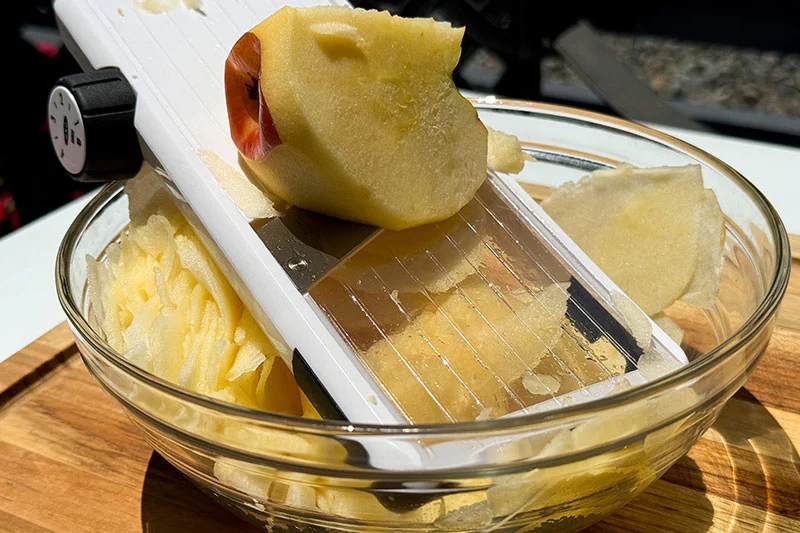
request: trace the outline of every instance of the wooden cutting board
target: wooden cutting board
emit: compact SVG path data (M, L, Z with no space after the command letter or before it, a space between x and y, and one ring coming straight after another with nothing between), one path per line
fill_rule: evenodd
M91 378L78 355L68 328L63 324L0 364L0 532L216 532L223 533L260 531L234 517L196 489L145 443L114 401ZM793 260L792 277L769 349L746 385L727 404L715 425L658 481L614 515L589 529L593 532L627 531L640 532L745 532L800 531L800 359L800 260Z

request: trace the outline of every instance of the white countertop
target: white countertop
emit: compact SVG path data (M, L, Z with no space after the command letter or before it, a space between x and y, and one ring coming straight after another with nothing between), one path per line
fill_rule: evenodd
M55 259L60 241L72 221L89 200L87 195L0 239L0 337L0 362L64 320L64 316L56 297L54 277ZM711 153L732 166L757 186L775 206L790 233L800 234L800 149L792 148L711 134L661 128L665 131Z
M0 362L63 321L65 317L57 299L55 287L55 260L60 243L68 227L80 211L89 201L92 195L86 195L0 239Z

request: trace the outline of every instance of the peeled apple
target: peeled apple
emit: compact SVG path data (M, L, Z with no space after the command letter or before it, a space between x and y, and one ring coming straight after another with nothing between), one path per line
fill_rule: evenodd
M487 175L487 131L474 108L458 91L451 77L460 56L460 43L465 31L432 19L399 17L378 11L328 6L309 8L284 7L243 35L233 47L225 67L225 91L232 137L247 166L271 193L298 207L352 221L398 230L446 219L463 207L472 197Z

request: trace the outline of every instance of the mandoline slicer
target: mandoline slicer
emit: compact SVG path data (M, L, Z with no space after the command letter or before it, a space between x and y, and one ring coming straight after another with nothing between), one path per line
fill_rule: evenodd
M210 150L235 167L238 153L230 138L223 84L224 62L236 39L285 3L263 0L205 0L201 8L176 7L160 14L142 11L130 0L55 0L55 8L64 38L87 73L61 81L50 96L51 128L55 149L70 174L87 178L115 174L114 160L128 160L122 148L137 135L146 158L163 176L167 186L231 282L295 374L298 383L324 417L380 425L478 420L536 412L595 399L628 385L635 385L688 362L680 347L630 302L522 189L513 179L491 173L473 200L449 221L397 233L335 220L293 208L276 219L255 221L244 216L197 153ZM373 465L400 470L453 463L466 464L494 443L481 441L459 450L424 450L418 445L363 442ZM309 6L319 2L292 0L290 5Z

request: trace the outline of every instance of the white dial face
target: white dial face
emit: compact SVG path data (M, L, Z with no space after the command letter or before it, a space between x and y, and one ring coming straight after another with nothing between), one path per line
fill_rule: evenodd
M57 156L66 170L72 174L80 174L84 167L86 159L85 130L80 110L73 96L66 88L58 86L51 92L49 102L49 127L51 139Z

